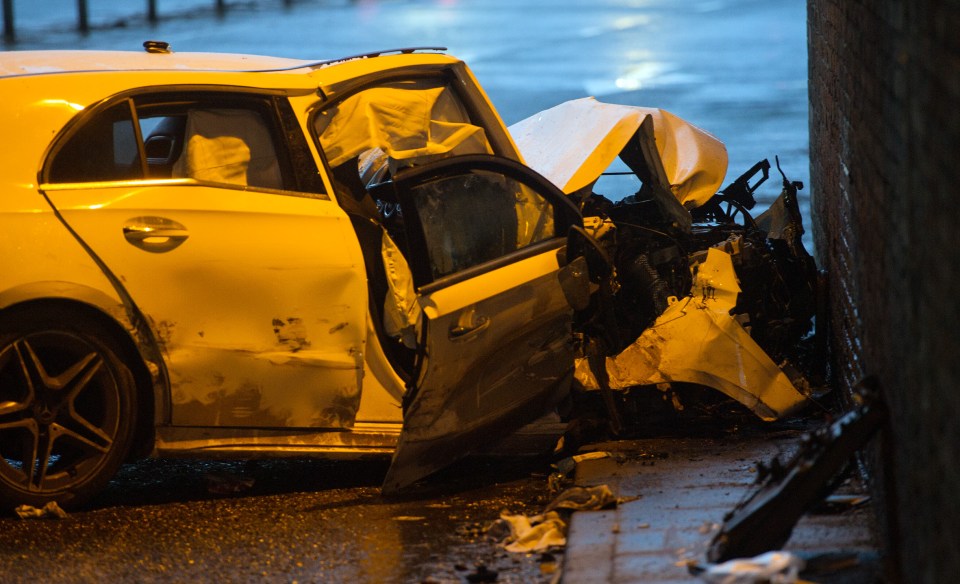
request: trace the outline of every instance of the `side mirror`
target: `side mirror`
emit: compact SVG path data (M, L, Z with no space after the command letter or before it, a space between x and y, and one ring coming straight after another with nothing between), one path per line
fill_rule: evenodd
M560 284L566 299L572 308L577 311L586 310L590 305L590 297L596 285L613 274L612 262L597 240L591 236L581 226L572 226L568 233L567 244L560 262L563 266L559 273Z
M581 256L569 262L559 270L559 282L565 298L570 306L577 312L586 310L590 304L591 285L589 279L589 272L585 258Z
M584 258L589 272L589 281L593 283L598 284L611 276L614 272L613 263L606 251L601 245L598 240L593 237L582 227L575 225L568 230L566 253L566 261L570 263L580 257Z

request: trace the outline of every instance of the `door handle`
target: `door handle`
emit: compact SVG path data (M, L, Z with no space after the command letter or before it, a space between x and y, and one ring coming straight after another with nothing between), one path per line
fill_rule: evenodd
M123 226L123 233L126 240L131 244L145 251L153 253L162 253L170 251L181 245L189 236L187 229L180 223L163 217L146 216L129 219Z
M450 327L448 334L450 340L455 341L464 341L473 338L485 329L489 327L491 319L485 316L476 316L474 309L470 308L462 313L456 324Z

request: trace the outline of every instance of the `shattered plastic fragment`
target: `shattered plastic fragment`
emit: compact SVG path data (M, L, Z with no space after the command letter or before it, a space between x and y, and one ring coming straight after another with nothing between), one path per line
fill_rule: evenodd
M788 552L768 552L749 559L737 559L728 561L721 564L712 565L700 574L701 579L711 584L790 584L797 583L800 570L804 569L804 562L802 558Z
M562 459L556 463L556 467L562 475L569 475L576 467L579 462L586 460L599 459L606 458L611 456L609 452L590 452L588 453L580 454Z
M509 527L509 534L502 543L507 551L514 552L542 551L555 546L563 546L567 543L565 535L567 524L558 511L570 512L574 510L597 510L616 506L618 501L607 484L593 487L575 487L568 489L555 498L547 507L545 513L533 516L501 514L501 518L486 531L495 537L503 530L504 526Z
M806 565L802 573L807 577L831 576L836 580L840 573L847 570L859 568L864 566L864 560L868 563L874 562L879 558L871 558L869 553L865 554L861 552L849 551L836 551L804 556Z
M566 489L568 485L572 483L572 479L568 479L566 475L560 472L554 472L549 475L547 481L548 485L548 489L551 494L556 494L561 492Z
M67 518L68 514L54 501L50 501L41 508L37 508L29 505L23 505L16 507L15 512L21 519L52 518L59 519Z
M565 491L555 498L546 508L548 512L556 509L579 510L598 510L615 506L618 501L607 484L590 487L574 487Z
M510 528L510 534L503 543L506 551L523 553L534 551L542 551L554 546L564 546L566 542L565 532L567 525L555 510L547 513L533 516L502 514L500 521L506 523Z

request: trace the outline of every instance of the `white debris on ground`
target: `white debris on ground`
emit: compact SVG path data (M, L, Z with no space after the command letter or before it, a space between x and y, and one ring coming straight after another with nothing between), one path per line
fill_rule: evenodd
M617 506L618 500L607 484L591 487L575 487L565 490L547 505L545 513L531 516L502 513L500 519L488 529L488 533L495 537L502 536L502 544L507 551L518 553L526 553L536 551L544 551L553 547L561 547L566 545L567 520L570 512L577 510L598 510Z
M700 574L701 579L711 584L795 584L800 582L799 574L806 564L803 559L788 552L779 551L766 553L747 559L737 559L718 564L712 565Z
M22 519L41 519L45 518L62 519L67 518L68 514L54 501L50 501L40 509L29 505L22 505L15 508L15 513Z

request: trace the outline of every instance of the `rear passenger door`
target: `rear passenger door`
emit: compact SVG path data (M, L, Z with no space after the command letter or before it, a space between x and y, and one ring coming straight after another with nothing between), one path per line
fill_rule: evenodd
M359 404L366 311L366 286L359 247L344 212L327 196L297 120L283 96L239 92L178 90L128 96L84 114L56 146L45 168L43 189L65 220L113 276L152 325L169 370L173 425L343 428L352 425Z

